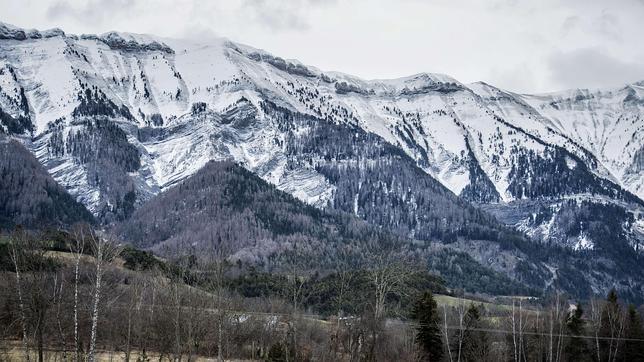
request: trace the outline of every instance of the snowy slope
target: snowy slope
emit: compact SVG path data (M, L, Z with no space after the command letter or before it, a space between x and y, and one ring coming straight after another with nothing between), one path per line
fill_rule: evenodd
M415 159L419 167L455 193L473 202L511 202L532 197L558 197L595 192L637 203L644 199L644 121L642 117L644 85L638 82L620 89L591 91L577 90L545 95L517 95L483 83L465 85L445 75L423 73L395 80L364 80L345 74L322 71L223 39L207 41L165 39L152 36L113 32L101 35L67 35L60 31L37 32L0 24L0 64L15 70L15 80L1 74L0 107L15 116L21 111L8 100L17 99L23 88L33 129L14 132L32 136L23 138L54 176L96 214L106 205L114 204L89 177L88 167L68 152L51 153L52 136L60 131L63 141L73 132L87 128L78 109L92 103L84 100L86 90L101 90L99 95L114 105L108 115L126 132L128 141L140 152L141 166L118 175L120 183L130 183L143 200L187 177L211 159L234 159L284 190L314 205L326 206L334 188L313 169L286 169L285 136L278 122L264 115L260 104L264 100L334 123L352 124L380 136ZM535 185L542 171L535 164L552 162L563 159L570 179L581 185L553 193ZM249 112L245 125L226 120L226 112ZM624 196L624 189L636 194L640 200ZM205 109L194 109L203 102Z
M554 129L568 137L592 153L614 178L626 188L640 197L644 197L644 175L642 165L642 158L644 143L644 82L638 82L617 89L595 90L575 90L543 95L525 95L520 97L539 111Z

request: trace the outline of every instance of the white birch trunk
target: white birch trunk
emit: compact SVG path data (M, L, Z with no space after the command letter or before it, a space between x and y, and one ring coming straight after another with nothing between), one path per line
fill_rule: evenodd
M16 250L16 246L12 240L11 245L11 256L15 269L16 281L16 285L19 303L19 307L21 323L22 335L22 343L25 355L25 360L30 362L30 358L28 346L28 336L27 332L26 319L22 289L21 276L20 272L18 251Z
M79 344L78 321L78 293L79 273L79 269L81 254L81 252L78 252L75 262L74 291L74 311L73 315L74 331L74 351L75 361L79 362Z
M444 312L444 332L448 354L448 355L450 362L454 361L453 360L452 354L451 352L451 348L449 344L449 337L447 321L447 313L446 308L447 307L443 306Z
M98 327L99 305L100 301L102 272L103 248L104 246L102 240L98 240L96 260L96 272L95 287L93 299L92 319L91 328L90 347L89 349L88 362L95 362L96 344L96 339Z

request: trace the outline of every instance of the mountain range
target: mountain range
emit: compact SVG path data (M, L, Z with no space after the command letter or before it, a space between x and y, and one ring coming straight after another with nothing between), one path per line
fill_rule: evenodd
M0 24L0 129L13 147L23 146L41 169L71 196L89 211L90 217L72 207L76 219L94 219L128 241L160 251L162 245L197 245L209 235L226 235L240 260L251 263L287 252L296 239L309 244L312 255L334 259L330 239L359 241L368 234L346 234L347 224L364 223L386 234L374 240L402 239L428 267L444 276L456 288L477 273L499 283L478 282L480 291L500 294L498 283L520 284L531 290L560 289L585 298L614 286L631 299L644 300L644 81L609 89L579 89L536 95L512 93L482 82L465 84L445 75L424 73L392 80L365 80L342 73L328 72L224 39L170 39L146 35L112 32L100 35L70 35L58 29L39 31ZM311 220L284 234L272 215L223 206L243 202L253 206L254 197L267 197L276 208L288 210L286 220ZM220 214L243 215L248 233L234 229L231 219ZM5 166L19 152L6 152L0 164L4 174L14 174L16 167ZM246 182L255 185L249 195L224 185ZM203 226L212 219L233 229L227 233ZM325 229L346 230L326 237L310 234ZM220 177L229 183L215 188ZM352 252L360 254L359 242Z

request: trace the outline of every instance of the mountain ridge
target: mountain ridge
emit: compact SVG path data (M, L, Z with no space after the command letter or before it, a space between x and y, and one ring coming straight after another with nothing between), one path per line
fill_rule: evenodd
M210 161L235 161L278 188L320 209L340 209L405 236L455 243L482 263L485 254L466 230L468 207L434 187L420 188L415 186L440 184L447 192L482 207L543 245L556 244L574 251L582 247L615 260L620 256L610 254L597 224L603 221L587 218L588 210L609 214L614 206L626 212L624 225L617 225L611 242L636 259L644 246L644 166L643 89L637 82L622 88L594 91L576 90L545 95L524 95L505 91L484 83L463 84L446 75L422 73L394 80L366 80L336 72L326 72L224 39L200 42L112 32L97 36L16 37L0 40L0 109L13 121L0 123L0 130L23 142L57 181L105 223L119 223L155 196L195 174ZM432 209L435 196L453 206L442 220ZM503 216L518 209L519 219ZM393 175L391 165L403 168Z
M642 197L639 187L643 172L637 161L637 155L643 152L639 150L641 140L634 139L628 152L633 155L631 165L619 160L620 167L624 170L624 176L620 178L604 166L603 161L576 137L576 139L554 128L556 119L551 120L539 115L537 122L523 119L524 113L519 109L521 116L517 115L517 110L497 103L504 99L530 112L537 112L532 98L532 106L526 99L518 99L516 93L506 92L490 86L486 83L475 83L491 89L501 96L490 96L490 90L479 89L475 88L471 89L447 76L427 73L422 73L397 79L368 81L336 72L325 73L298 63L290 63L261 50L233 43L221 37L215 45L200 45L196 52L215 47L215 53L223 49L225 58L234 57L229 52L239 53L244 59L258 62L261 68L248 70L267 72L271 66L276 71L269 74L274 75L280 72L290 75L294 74L305 78L314 77L318 83L330 82L335 85L330 89L338 99L330 99L330 105L315 99L310 102L301 95L308 91L307 85L297 87L291 83L292 90L286 89L283 83L271 84L261 83L259 79L245 76L245 71L235 61L232 69L224 59L215 59L223 62L224 74L232 72L232 80L222 80L223 84L244 89L243 81L250 82L248 90L287 101L287 105L305 113L313 113L328 118L336 117L332 112L340 112L345 121L357 123L365 130L378 134L391 143L397 144L418 161L420 166L455 193L460 194L469 183L469 166L457 166L461 161L473 165L471 161L478 163L477 169L482 180L487 179L491 181L500 197L504 201L512 201L515 197L507 193L507 173L513 161L506 157L499 162L499 155L491 154L485 147L492 148L496 152L512 147L512 142L523 142L523 147L535 139L540 145L535 146L560 146L585 159L591 172L620 185L626 180L633 186L624 188ZM180 81L174 95L162 89L158 90L170 97L170 102L163 102L154 95L155 81L147 78L152 77L159 78L158 74L145 75L148 70L139 58L136 63L141 70L141 78L136 80L136 74L130 74L126 80L121 80L120 87L126 82L133 83L134 98L129 94L129 100L123 99L123 95L130 93L118 94L119 90L112 85L104 83L109 80L105 78L94 85L107 92L101 95L111 102L120 103L131 115L130 121L139 126L165 119L180 117L189 112L190 106L203 97L201 87L192 87L190 92L177 67L164 60L174 73L174 77ZM421 112L402 112L395 101L383 105L385 112L374 110L371 104L365 110L355 109L363 103L360 97L366 98L394 92L397 98L411 98L429 92L450 94L465 90L464 96L472 95L476 97L486 98L493 103L477 107L486 111L489 115L479 113L473 117L482 117L490 124L484 132L489 132L491 127L496 127L498 132L500 127L505 127L510 132L517 130L522 133L525 139L514 137L508 141L496 139L488 140L482 139L483 131L475 125L468 124L470 116L460 114L465 110L444 108L445 104L430 105L430 110L439 115L435 118ZM158 51L165 52L162 48L146 48L145 45L154 42L168 46L158 38L149 35L109 32L99 37L85 36L68 38L64 32L55 36L72 41L87 42L99 41L108 46L109 50L122 51L133 56L131 47L113 49L103 38L121 39L118 44L137 41L143 46L137 50L141 53ZM50 108L58 109L60 112L43 112L32 108L29 112L36 121L31 126L35 135L41 135L52 121L47 121L55 116L68 114L70 105L58 107L49 104ZM72 77L80 81L81 89L77 91L67 92L70 99L82 99L84 78L88 77L87 71L76 69L72 61ZM431 127L457 127L448 134L427 134L426 128L431 120ZM74 54L86 64L89 60L85 53L81 59L79 51L67 44L69 53L65 57ZM471 139L466 142L455 144L460 134ZM436 137L449 136L450 142L435 142ZM490 114L490 106L500 111L501 115ZM31 39L17 39L18 42L31 41L38 42L41 38ZM326 74L341 75L342 79L332 79ZM440 120L441 116L452 119L454 123L450 126L448 120ZM19 82L15 78L5 89L15 85ZM639 118L631 123L641 127ZM6 98L19 98L18 94L10 95ZM48 83L40 81L40 89ZM504 116L512 119L512 124L508 123ZM632 137L640 137L636 129ZM10 64L5 64L6 69L13 69ZM186 93L193 93L195 97L185 96ZM24 95L24 88L20 87L20 93ZM26 113L23 101L22 114ZM117 82L116 77L112 76L112 82ZM71 88L78 88L72 81ZM137 83L141 83L141 89L137 89ZM215 105L221 109L227 105ZM377 122L369 121L377 116ZM358 99L350 98L357 93ZM13 113L20 114L20 108ZM530 122L529 127L521 127ZM546 122L545 128L539 124ZM134 109L139 103L138 112ZM161 65L151 64L154 68ZM84 79L90 83L92 79ZM209 88L206 93L213 92ZM242 69L235 73L236 68ZM104 53L99 48L98 53ZM571 92L581 92L579 89ZM168 103L165 108L162 103ZM183 49L184 54L189 50ZM181 48L174 44L174 48ZM319 109L326 106L326 110ZM145 111L146 107L152 110Z

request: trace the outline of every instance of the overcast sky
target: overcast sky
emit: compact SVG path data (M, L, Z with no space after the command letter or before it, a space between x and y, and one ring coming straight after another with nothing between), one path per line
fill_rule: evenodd
M100 33L112 30L154 34L171 37L204 37L221 36L265 50L282 57L296 59L324 70L340 71L369 79L399 77L421 72L446 73L465 83L481 80L516 92L542 92L581 87L615 86L644 79L644 0L388 0L73 0L0 0L0 20L22 27L39 29L59 27L69 33Z

